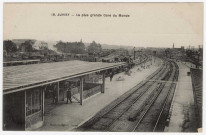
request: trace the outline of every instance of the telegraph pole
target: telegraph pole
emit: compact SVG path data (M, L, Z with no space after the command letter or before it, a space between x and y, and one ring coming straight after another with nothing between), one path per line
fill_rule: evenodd
M197 52L198 58L197 65L196 63L196 68L199 68L199 65L200 61L199 63L200 52Z
M135 59L135 47L133 48L134 52L134 61Z

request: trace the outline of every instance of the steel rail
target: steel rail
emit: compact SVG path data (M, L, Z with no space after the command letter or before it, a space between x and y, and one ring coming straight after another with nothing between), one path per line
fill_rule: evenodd
M137 101L141 96L142 98L142 94L143 95L151 88L154 83L155 83L157 82L153 82L153 83L145 88L148 88L139 95L138 96L131 104L131 106L129 106L122 112L121 113L118 117L113 120L106 128L106 129L103 130L106 131L107 131L113 123L119 119L122 115L130 109L135 102L137 102ZM130 95L134 94L135 92L147 84L149 82L145 82L143 85L143 86L142 86L135 91L132 93L126 98L125 99L115 106L109 111L108 112L108 113L113 109L115 108L120 104L127 99ZM162 69L167 69L166 68L168 64L167 65L166 63L165 68L164 67L163 65L161 72L163 70L164 73L166 71ZM159 73L158 71L156 75L155 73L151 78L152 78L158 74L160 74L161 75L160 70ZM152 91L155 91L161 86L159 85L158 84L157 88L156 88ZM106 115L107 113L103 115L100 119ZM161 77L161 76L157 76L160 77ZM152 93L153 95L153 92Z
M118 120L121 116L131 108L133 104L139 100L139 98L143 96L151 87L151 85L149 88L144 91L139 95L138 96L131 104L131 106L129 106L122 112L121 113L121 114L110 123L104 131L107 131L114 122ZM154 91L158 89L159 85L156 89L155 87L155 90L152 91ZM154 83L153 82L153 84L154 84Z
M154 82L151 84L150 85L148 84L149 83L149 81L146 81L143 84L141 84L141 86L138 87L138 88L136 88L136 90L133 91L132 93L129 94L128 96L123 99L121 102L118 103L103 114L101 116L99 116L99 118L97 118L97 120L94 121L94 123L91 124L89 124L89 126L88 127L92 127L92 125L94 125L94 123L95 123L100 120L100 119L103 118L105 115L112 111L113 109L115 109L117 106L120 105L122 102L126 101L129 97L136 92L139 91L139 89L142 89L144 86L147 86L147 89L146 90L140 93L140 95L137 96L137 99L132 102L133 105L145 93L152 87L152 84L156 83L156 82ZM152 79L152 78L157 77L157 78L161 78L162 76L161 75L162 75L162 73L166 73L170 71L166 71L168 65L170 65L170 62L167 61L165 62L165 61L164 62L166 64L162 65L162 67L159 68L159 70L155 71L155 73L149 76L149 78L147 78L147 80L149 79ZM127 107L118 117L114 119L113 121L106 127L106 129L104 129L105 132L107 129L109 129L111 125L121 117L126 112L128 111L128 109L130 109L132 107L132 105ZM154 91L159 88L161 85L158 85L158 87L157 88L155 88L155 90L152 91ZM163 77L166 77L167 74L164 74L164 76ZM157 97L159 94L157 94ZM148 87L147 85L149 85ZM162 89L164 89L162 88ZM135 86L136 87L136 86ZM156 98L155 98L156 99Z
M151 107L152 105L160 94L162 90L163 90L166 83L167 82L163 82L160 84L164 85L156 96L152 101L148 108L147 108L139 120L138 123L137 123L132 131L133 132L134 132L141 122ZM176 68L176 67L174 64L172 67L172 72L170 69L170 76L168 76L168 81L171 77L172 79L175 78ZM166 97L165 100L164 105L163 103L163 107L165 107L168 95L169 95L170 91L171 88L173 83L171 83L171 84ZM157 121L154 128L153 129L153 133L156 128L157 123ZM162 113L164 109L165 108L162 108L160 113L162 114ZM159 120L161 116L159 114L158 119ZM172 74L172 73L174 73L173 77Z
M140 89L148 84L150 82L146 82L143 84L136 90L130 94L123 100L113 107L99 118L97 121L104 117L104 116L110 112L123 102L127 100L129 97ZM124 111L116 118L105 128L107 129L104 129L104 131L108 131L106 130L109 129L110 126L117 120L126 112L132 107L132 106L133 105L129 106L124 110L126 111ZM162 67L161 71L159 71L150 78L152 78L158 75L158 77L163 77L161 76L163 71L164 74L165 72L166 74L166 70L169 63L167 63ZM144 94L152 87L154 83L155 83L157 82L153 82L152 84L146 87L147 89L140 94L141 95L138 95L137 99L133 102L131 103L133 104Z
M159 121L161 117L166 105L168 101L168 98L171 92L171 90L173 87L173 82L170 86L169 90L167 91L169 91L166 97L162 108L157 120L153 129L153 132L155 132L156 128L159 123ZM172 81L177 81L178 77L177 79L176 77L178 73L177 69L178 71L178 67L176 63L174 61L175 72L174 70L174 75L172 79Z

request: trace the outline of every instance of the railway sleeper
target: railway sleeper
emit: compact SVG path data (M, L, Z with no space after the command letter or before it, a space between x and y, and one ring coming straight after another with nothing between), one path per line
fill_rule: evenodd
M128 119L130 121L135 121L137 118L139 116L146 106L148 106L150 103L151 102L153 101L153 97L154 98L159 94L157 93L159 92L155 93L156 91L160 91L158 90L163 88L163 85L159 84L158 85L156 89L156 90L153 91L151 95L150 93L150 95L145 101L140 108L141 109L139 109L135 112L130 115Z
M172 67L169 71L165 69L167 69L167 66L169 69L169 65L167 61L167 65L166 63L164 66L161 67L165 67L164 70L160 69L162 70L158 70L160 71L156 73L158 74L154 74L151 76L149 77L156 78L163 78L160 76L163 76L165 78L169 77L171 75ZM113 109L109 109L109 110L102 114L96 119L93 119L93 123L92 121L88 122L91 124L89 124L90 126L87 125L86 127L90 128L88 127L92 126L92 127L96 129L101 128L105 128L104 126L106 125L103 125L107 123L108 124L109 122L103 123L105 122L101 123L103 122L98 123L100 124L99 126L101 127L96 127L99 125L96 122L101 119L101 115L102 117L105 113L106 115L108 111ZM137 117L131 117L130 115L129 120L132 121L136 120L139 115L141 115L142 111L146 108L147 108L148 105L147 105L151 100L152 99L148 99L148 102L145 102L145 105L143 102L143 106L145 107L140 107L140 109L135 112L136 116ZM146 81L145 82L141 82L138 86L137 85L135 89L142 88L140 87L144 86ZM166 83L160 83L161 85L157 88L162 89L160 88L164 87L164 84ZM159 89L154 90L155 93L157 91L158 94L158 90ZM116 105L112 105L114 106L118 106L118 102ZM125 100L128 97L124 97ZM151 85L153 84L152 82ZM162 90L159 91L160 92ZM132 91L131 93L133 93ZM155 97L154 95L153 97ZM121 97L120 99L122 99ZM95 125L97 126L94 126Z
M171 84L170 89L169 87L169 91L171 91L168 96L166 102L166 104L162 113L161 112L161 116L157 124L155 129L152 131L157 132L164 131L164 128L167 127L168 127L170 120L171 114L170 109L172 102L171 104L174 95L174 91L176 86L176 84Z
M131 114L128 119L130 121L136 121L137 118L141 113L148 104L149 106L149 102L151 102L151 100L148 100L152 98L148 97L145 102L144 102L140 108L141 109L139 109ZM153 93L152 95L154 95Z

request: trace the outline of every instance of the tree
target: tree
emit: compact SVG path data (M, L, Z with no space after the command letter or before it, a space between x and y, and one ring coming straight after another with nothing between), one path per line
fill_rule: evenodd
M3 42L3 49L8 53L13 53L17 51L17 47L15 43L14 44L11 40L7 40Z
M170 57L171 51L168 47L165 51L166 57Z
M66 44L64 42L60 41L55 45L53 46L58 49L57 50L57 51L65 53L66 51L65 46L66 48Z
M88 53L91 54L96 54L101 52L102 50L101 45L96 43L94 40L88 47Z
M21 44L20 49L21 50L25 52L31 52L35 49L31 46L34 44L34 41L30 40L26 40L25 42Z
M85 47L84 43L80 42L65 42L67 43L60 41L55 45L53 46L57 48L57 51L65 53L70 53L81 54L85 52Z
M75 42L72 47L74 48L72 49L74 53L81 54L85 52L85 45L81 42Z
M186 50L186 53L187 57L192 57L194 54L195 53L191 50Z

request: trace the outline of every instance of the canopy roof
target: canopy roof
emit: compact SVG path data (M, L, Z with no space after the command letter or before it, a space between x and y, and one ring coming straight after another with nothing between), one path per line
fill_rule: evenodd
M81 76L95 72L105 70L107 69L125 65L125 63L124 62L118 63L110 63L94 62L90 62L80 61L74 60L76 61L69 61L50 63L33 64L29 65L14 66L8 67L4 67L3 70L3 93L5 94L14 92L31 88L40 86L51 83L56 82L67 79Z

